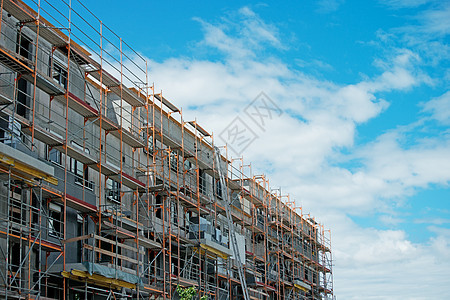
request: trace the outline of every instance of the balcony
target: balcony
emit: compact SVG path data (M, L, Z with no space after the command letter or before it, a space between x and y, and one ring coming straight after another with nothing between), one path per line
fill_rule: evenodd
M221 257L225 259L233 254L232 251L228 247L228 237L223 236L220 230L212 226L210 222L205 219L201 217L194 217L196 218L191 218L189 226L189 239L197 241L200 243L200 247Z

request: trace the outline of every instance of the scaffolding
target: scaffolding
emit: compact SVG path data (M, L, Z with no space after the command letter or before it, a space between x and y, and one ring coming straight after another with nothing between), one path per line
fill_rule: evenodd
M176 299L176 286L193 287L210 299L244 299L243 286L251 299L333 299L331 233L311 216L303 214L301 208L279 189L272 189L265 175L253 175L251 166L241 158L231 160L226 152L215 160L214 136L195 121L184 121L182 111L149 84L147 61L91 12L81 1L19 0L0 0L0 207L0 298L11 299ZM220 177L220 170L226 170L225 181Z

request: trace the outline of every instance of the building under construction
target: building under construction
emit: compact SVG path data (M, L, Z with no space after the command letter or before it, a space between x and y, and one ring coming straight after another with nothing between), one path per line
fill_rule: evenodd
M205 295L210 299L333 299L332 263L329 232L311 216L302 214L301 208L278 190L272 190L265 176L252 174L249 166L240 159L227 158L226 146L219 153L209 132L195 121L184 121L182 112L149 84L146 60L105 25L82 2L75 0L1 0L0 32L0 299L177 299L176 287L195 287L200 296Z

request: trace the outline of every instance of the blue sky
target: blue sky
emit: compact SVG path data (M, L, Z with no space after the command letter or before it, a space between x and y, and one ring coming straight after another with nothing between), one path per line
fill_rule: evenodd
M450 299L448 268L450 264L450 121L449 62L450 1L412 0L348 1L344 0L302 1L214 1L197 1L189 4L184 1L133 1L133 5L125 5L120 1L91 1L88 6L100 19L149 60L150 81L174 103L183 109L185 119L197 119L202 126L216 133L216 144L220 144L219 134L238 116L253 126L243 111L260 92L264 92L285 113L269 121L264 131L254 127L258 138L245 149L244 158L252 162L253 173L270 175L272 186L281 188L332 231L335 293L338 299Z

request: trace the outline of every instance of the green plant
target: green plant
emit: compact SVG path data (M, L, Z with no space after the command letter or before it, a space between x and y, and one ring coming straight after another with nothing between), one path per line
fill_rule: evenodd
M192 300L197 293L197 291L195 287L194 286L185 288L183 288L178 285L176 289L177 292L180 297L181 300ZM200 300L207 300L208 297L205 295L201 297L200 296Z

